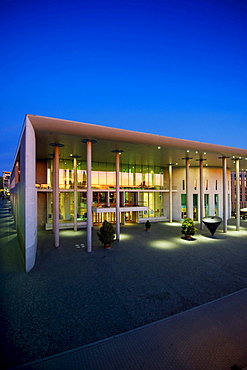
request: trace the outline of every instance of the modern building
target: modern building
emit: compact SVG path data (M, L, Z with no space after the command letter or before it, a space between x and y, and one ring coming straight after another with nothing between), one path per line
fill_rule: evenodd
M9 195L10 183L10 178L11 172L7 171L4 171L2 172L3 176L3 194L5 195Z
M227 233L227 221L231 216L231 172L239 173L239 164L246 166L247 150L161 136L66 120L27 115L25 119L14 162L11 178L11 199L19 240L25 263L25 270L30 271L35 263L38 227L53 230L55 247L59 247L59 230L63 228L72 228L76 231L81 227L87 228L87 251L92 252L92 225L101 223L106 219L116 225L116 238L121 239L120 224L127 223L142 223L148 219L152 222L166 221L171 222L181 220L188 216L201 223L203 216L216 215L223 218L223 231ZM236 183L236 198L239 205L239 181ZM237 216L235 229L239 230L240 220Z

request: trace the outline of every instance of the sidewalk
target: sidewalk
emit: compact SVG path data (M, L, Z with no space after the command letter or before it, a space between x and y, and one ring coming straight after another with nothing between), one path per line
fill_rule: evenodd
M236 364L240 369L247 365L246 315L247 257L246 249L247 221L241 221L241 231L237 233L233 224L235 220L230 220L227 235L218 230L215 238L211 238L207 230L198 232L193 242L185 241L181 236L181 224L153 224L149 233L145 231L143 225L126 225L121 228L121 241L114 243L112 250L104 250L97 237L97 227L93 231L93 252L89 254L85 252L86 231L65 230L60 232L60 249L53 248L53 236L51 232L39 231L37 258L34 269L28 275L24 272L12 216L0 201L0 287L1 315L0 358L1 368L22 367L29 369L149 369L188 370L228 369Z
M65 370L76 370L80 369L91 370L123 370L127 369L140 370L158 369L163 370L233 370L243 369L247 363L247 318L246 314L247 302L247 288L241 291L210 303L149 325L85 347L77 349L19 368L29 370L52 370L56 369Z

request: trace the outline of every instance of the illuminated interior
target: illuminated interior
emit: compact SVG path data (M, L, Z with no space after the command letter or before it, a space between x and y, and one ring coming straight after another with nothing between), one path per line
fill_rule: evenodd
M166 183L164 180L164 171L162 167L154 166L140 166L121 164L120 169L120 207L127 208L122 216L122 222L137 222L140 220L160 218L165 219L164 202L164 193L167 192ZM116 203L116 176L114 163L107 163L93 162L91 176L93 195L93 207L102 208L107 208L114 207ZM74 220L74 163L72 159L60 160L59 165L59 226L73 224ZM85 226L87 219L87 173L85 161L78 161L77 166L77 219L78 225ZM53 216L52 208L53 198L52 190L53 166L52 160L47 160L47 184L36 184L39 189L47 192L47 212L46 229L52 228ZM115 222L115 212L93 213L93 223L98 224L106 220L111 222ZM139 211L132 209L132 207L147 207Z

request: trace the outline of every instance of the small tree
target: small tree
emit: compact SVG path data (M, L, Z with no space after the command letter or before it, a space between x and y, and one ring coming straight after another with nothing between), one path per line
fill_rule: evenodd
M146 230L150 229L151 228L151 224L149 220L147 220L145 224Z
M194 225L194 221L190 218L186 218L186 220L185 218L182 224L182 231L181 229L182 234L186 235L187 236L191 236L195 234L197 230Z
M115 236L115 232L114 228L112 224L105 220L100 228L100 230L97 234L99 238L100 241L105 245L110 245L114 242Z

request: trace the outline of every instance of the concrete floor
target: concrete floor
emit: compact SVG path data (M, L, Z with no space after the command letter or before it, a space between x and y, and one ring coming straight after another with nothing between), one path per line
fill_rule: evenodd
M228 234L224 234L219 229L213 239L207 230L199 231L192 241L183 240L181 232L181 224L156 223L152 225L150 232L146 232L143 225L126 225L121 227L121 241L114 243L111 250L104 250L96 235L98 228L93 229L93 251L90 255L85 251L86 237L86 230L76 232L69 230L60 232L60 249L53 248L53 236L51 232L39 231L39 238L36 265L30 273L24 273L12 217L0 201L0 281L1 303L1 324L2 332L0 342L2 367L8 368L70 351L76 348L87 348L89 344L109 338L130 331L141 333L139 328L154 323L169 317L165 322L177 318L180 312L196 312L191 309L205 304L246 288L247 278L246 264L247 260L247 221L241 221L241 232L235 232L234 220L229 220ZM240 361L242 367L247 364L247 357L237 352L238 358L227 358L233 365ZM92 367L88 365L82 369L98 369L112 368L104 364L100 367ZM166 369L175 369L176 359L173 359L174 367L159 367ZM185 365L179 369L193 369ZM149 367L137 367L137 362L132 369ZM172 338L170 334L165 334L167 338Z

